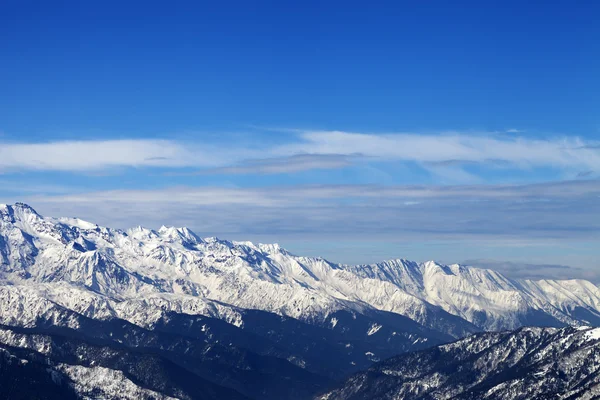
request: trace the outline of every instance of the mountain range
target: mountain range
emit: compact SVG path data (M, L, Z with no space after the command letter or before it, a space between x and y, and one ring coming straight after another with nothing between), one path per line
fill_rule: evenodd
M104 227L76 218L43 217L27 204L0 205L0 371L22 371L2 376L6 388L21 386L27 376L47 389L48 398L89 397L113 398L306 399L335 386L339 381L368 368L380 368L377 362L399 354L423 354L451 342L509 334L484 332L514 330L524 326L550 327L533 331L545 335L567 334L569 327L600 326L600 289L586 280L515 280L491 270L430 262L420 263L399 259L368 265L342 265L320 258L296 256L276 244L233 242L212 237L201 238L187 228L163 227L157 230L137 227L125 231Z
M452 343L398 356L377 364L365 371L352 376L337 389L318 397L322 400L397 399L432 400L452 399L457 400L507 400L526 399L537 400L560 399L594 399L600 397L600 329L587 327L547 328L526 327L507 332L477 334Z

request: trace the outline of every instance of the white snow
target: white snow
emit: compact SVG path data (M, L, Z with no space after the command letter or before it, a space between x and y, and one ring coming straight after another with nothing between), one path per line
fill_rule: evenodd
M370 336L378 332L382 327L383 326L376 323L373 323L370 327L367 333L368 336Z
M130 399L153 398L163 400L175 400L175 398L138 386L124 375L123 372L102 367L86 367L78 365L73 365L61 364L57 368L73 380L73 385L79 394L91 398L109 398Z
M585 332L585 340L587 341L591 341L600 340L600 328L594 328L596 329L591 329Z
M400 259L369 265L340 265L318 258L294 256L277 245L256 244L209 238L201 239L187 228L163 227L157 231L140 227L123 232L73 218L43 218L27 205L0 206L0 281L21 289L1 291L0 307L5 311L0 318L9 322L34 321L37 313L51 312L48 300L93 318L120 317L143 326L150 325L168 311L208 315L242 326L243 322L238 308L258 309L309 321L322 321L335 311L344 310L360 313L369 308L397 313L436 329L440 309L474 323L481 329L492 330L512 329L520 326L522 319L533 311L543 312L565 323L577 325L582 323L569 313L578 306L600 316L600 289L589 282L581 280L514 281L494 271L455 265L447 266L431 261L422 264ZM6 305L31 303L22 315ZM377 333L382 327L374 324L366 331L370 335ZM453 336L461 336L470 332L458 329ZM19 298L18 292L27 293L26 298ZM339 321L331 319L331 326L335 327Z

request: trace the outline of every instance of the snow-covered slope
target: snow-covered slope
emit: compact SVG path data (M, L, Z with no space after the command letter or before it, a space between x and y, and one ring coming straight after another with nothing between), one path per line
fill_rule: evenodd
M510 332L477 334L453 343L399 356L374 365L369 370L355 375L342 384L339 388L317 398L324 400L395 399L453 399L472 400L479 399L500 400L523 399L591 399L600 397L600 329L587 327L547 328L533 328L529 327Z
M238 309L258 309L318 324L329 323L328 316L340 310L362 313L377 310L395 313L409 318L428 328L458 337L480 330L512 329L524 325L597 324L600 320L600 290L589 282L580 280L558 281L518 281L509 279L494 271L455 265L441 265L435 262L417 263L399 259L371 265L350 266L331 263L324 259L296 256L274 244L266 245L199 237L186 228L163 227L156 231L140 227L124 231L107 228L74 218L44 218L27 205L19 203L13 205L0 205L0 277L4 283L24 287L42 297L93 318L119 317L141 325L149 325L167 311L216 316L238 325L244 325Z
M120 386L122 398L149 397L204 398L301 399L316 394L336 381L390 356L425 349L482 331L512 329L522 326L600 325L600 289L586 281L513 281L494 271L428 262L421 264L400 259L369 265L341 265L319 258L296 256L275 244L257 244L199 237L187 228L162 227L156 231L140 227L124 231L100 226L75 218L45 218L25 204L0 205L0 367L16 368L38 384L40 390L78 397L111 397ZM4 374L6 383L15 387L21 379L18 374Z

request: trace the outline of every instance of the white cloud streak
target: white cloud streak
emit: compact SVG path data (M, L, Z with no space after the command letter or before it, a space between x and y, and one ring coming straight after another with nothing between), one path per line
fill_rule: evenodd
M107 140L105 141L63 141L43 143L0 143L0 171L23 170L87 171L118 167L183 167L190 166L203 167L219 165L224 163L223 158L228 151L210 146L193 145L167 140ZM240 157L244 151L234 157Z
M288 157L283 157L249 160L233 166L207 169L199 172L201 174L275 174L292 173L316 169L337 169L349 166L356 162L359 157L333 154L296 154Z
M88 171L119 167L148 167L175 168L192 167L206 169L205 173L239 174L248 173L270 174L275 173L292 173L310 169L343 168L358 160L415 162L434 173L459 181L474 182L478 178L461 170L461 164L475 164L521 168L547 167L579 172L600 170L600 143L576 138L534 139L458 133L429 135L411 134L371 134L334 131L306 131L299 134L292 143L256 149L245 147L237 147L229 142L215 143L188 143L169 140L135 140L71 141L40 143L0 143L0 171L31 170Z
M376 157L386 160L394 160L413 161L421 163L441 163L451 161L486 163L492 161L497 163L502 162L522 167L541 166L567 167L582 166L597 170L600 166L600 151L591 147L596 143L590 143L578 138L536 139L462 134L458 133L439 135L395 134L379 135L333 131L314 131L301 134L304 142L281 148L290 154L301 152L316 154L354 154L359 153L369 157Z
M438 187L416 186L376 186L372 185L267 187L263 188L177 187L158 190L124 190L48 196L26 196L23 200L51 215L74 215L112 226L125 227L142 223L152 226L167 224L187 225L209 234L269 234L276 238L287 233L294 232L306 235L330 237L363 235L405 237L458 237L467 235L481 237L549 238L600 238L600 181L577 181L570 182L517 186L497 186L479 185Z
M453 248L462 248L456 261L470 257L489 257L487 252L472 253L482 244L512 249L544 246L548 251L547 255L537 255L537 261L550 264L575 262L587 270L597 268L597 242L600 238L600 181L589 180L522 185L399 186L349 185L282 186L255 188L191 187L170 187L152 190L117 190L70 194L38 195L4 198L3 202L25 201L46 216L75 216L110 227L124 228L139 225L156 228L162 225L188 226L202 236L215 236L237 240L257 240L269 242L310 241L321 243L334 243L342 241L389 243L415 243L419 246L429 243L454 243ZM567 250L561 259L554 259L554 249L570 245L574 250ZM404 257L403 252L389 250L386 257ZM581 271L566 271L565 276L583 276ZM546 268L540 275L559 275ZM377 248L378 244L371 244L368 248ZM353 257L362 257L355 252Z

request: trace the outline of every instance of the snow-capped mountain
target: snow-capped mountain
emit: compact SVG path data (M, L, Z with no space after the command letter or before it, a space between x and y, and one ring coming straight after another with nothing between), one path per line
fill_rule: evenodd
M305 398L330 386L332 382L394 355L438 345L482 331L512 329L522 326L600 325L600 290L588 281L513 281L494 271L428 262L421 264L400 259L369 265L341 265L319 258L296 256L275 244L257 244L199 237L187 228L162 227L157 231L139 227L124 231L100 226L77 218L46 218L24 203L12 205L0 205L0 331L0 346L9 365L24 365L20 360L31 362L26 373L39 373L38 363L52 365L51 374L77 396L88 396L99 376L109 377L129 388L121 397L219 398L230 392L230 398L278 399ZM158 385L156 380L144 381L129 365L116 362L117 358L136 360L141 351L157 376L198 376L197 386L175 379L168 388ZM38 376L40 383L47 384L46 376Z
M473 400L478 399L501 400L524 399L591 399L600 397L600 329L587 327L547 328L533 328L529 327L510 332L477 334L453 343L395 357L374 365L366 371L355 375L342 384L339 388L317 398L324 400L399 399L456 399Z
M581 280L518 281L509 279L494 271L455 265L446 266L433 262L417 263L399 259L371 265L350 266L331 263L324 259L296 256L274 244L269 245L227 241L214 238L200 238L186 228L163 227L157 231L139 227L124 231L103 227L74 218L44 218L27 205L18 203L13 206L0 205L0 262L3 280L14 285L35 286L43 297L93 318L116 316L138 324L150 324L166 310L219 317L238 325L244 324L237 308L263 310L309 322L322 323L334 312L343 310L361 313L372 310L386 311L407 317L428 328L457 337L479 330L513 329L523 325L596 324L600 321L600 290L589 282ZM137 316L141 304L146 311Z

